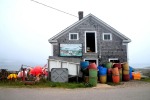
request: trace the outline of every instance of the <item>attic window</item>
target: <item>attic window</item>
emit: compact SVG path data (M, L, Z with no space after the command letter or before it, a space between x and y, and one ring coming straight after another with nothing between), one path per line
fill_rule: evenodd
M78 40L78 33L69 33L69 40Z
M106 41L112 40L112 34L110 33L103 33L103 40L108 40Z

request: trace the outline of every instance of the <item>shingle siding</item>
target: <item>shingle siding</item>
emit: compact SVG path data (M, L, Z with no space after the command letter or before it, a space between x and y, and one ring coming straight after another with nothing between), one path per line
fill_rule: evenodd
M87 20L70 30L65 31L66 34L63 35L57 39L58 43L58 45L54 45L53 48L53 56L59 57L59 45L60 43L69 44L75 44L82 43L83 45L83 58L94 58L98 59L99 55L101 55L101 58L99 60L99 64L101 64L108 61L109 58L120 58L118 59L122 62L126 62L127 60L127 50L126 45L122 45L122 43L123 39L122 39L116 35L114 31L109 29L109 28L103 26L98 23L90 17L86 19ZM97 53L85 53L85 31L95 31L97 35ZM69 33L79 33L79 40L69 40ZM104 41L103 38L103 33L111 33L112 35L112 41ZM80 57L60 57L60 59L64 59L63 58L66 60L68 59L69 62L70 58L75 58L77 62L82 58Z

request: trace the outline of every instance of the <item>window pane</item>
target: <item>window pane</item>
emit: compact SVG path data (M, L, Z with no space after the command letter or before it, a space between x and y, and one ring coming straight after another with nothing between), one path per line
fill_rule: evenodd
M77 34L71 34L71 39L77 39Z
M107 35L104 35L104 39L107 40Z
M107 39L110 40L110 35L107 35Z
M110 35L109 34L105 34L104 36L104 40L110 40Z
M75 39L73 37L73 34L71 34L71 39Z
M74 39L77 39L77 34L74 34Z

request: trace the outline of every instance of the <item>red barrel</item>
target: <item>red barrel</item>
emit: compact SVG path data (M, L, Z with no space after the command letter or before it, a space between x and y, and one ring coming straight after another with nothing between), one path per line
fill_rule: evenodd
M113 83L119 83L120 82L120 78L119 75L113 75L112 77Z
M123 81L129 81L130 79L130 75L129 74L127 75L123 75Z
M117 67L112 69L112 74L115 75L119 75L119 71Z
M88 67L88 69L96 69L97 71L97 65L94 63L90 63Z
M110 75L112 74L112 68L108 68L107 70L107 74Z
M122 67L121 63L115 63L113 66L113 68L117 68L116 67L119 69L123 68Z

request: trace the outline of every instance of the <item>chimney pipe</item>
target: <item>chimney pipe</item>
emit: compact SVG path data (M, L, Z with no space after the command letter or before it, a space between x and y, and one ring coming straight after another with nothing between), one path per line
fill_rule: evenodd
M80 21L83 17L83 11L80 11L78 12L79 18Z

